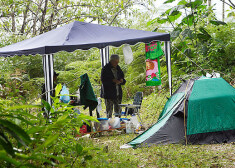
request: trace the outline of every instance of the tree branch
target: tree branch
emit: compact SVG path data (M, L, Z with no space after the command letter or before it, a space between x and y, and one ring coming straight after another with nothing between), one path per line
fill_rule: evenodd
M34 11L29 8L29 9L35 16L33 23L33 27L32 25L33 31L33 35L36 35L36 26L37 20L41 20L38 18L39 11L41 7L42 3L42 1L40 1L37 9L36 14Z
M3 24L4 29L9 32L11 32L9 28L2 19L1 20Z
M226 4L234 9L235 9L235 5L231 2L231 0L228 1L232 4L230 4L224 0L219 0L222 2Z
M119 14L124 10L130 6L130 4L128 4L132 1L130 0L129 0L124 7L115 14L113 18L109 24L109 25L113 25L112 24Z
M23 14L23 21L20 32L22 35L24 32L25 28L27 21L26 23L27 15L27 14L29 10L30 1L28 1L26 8Z
M70 6L66 6L56 9L58 10L62 10L63 9L73 7L71 8L76 7L98 7L100 6L87 5L74 5Z
M235 8L235 4L232 3L231 0L228 0L231 4L233 6L233 10ZM224 0L224 1L225 1L226 0Z

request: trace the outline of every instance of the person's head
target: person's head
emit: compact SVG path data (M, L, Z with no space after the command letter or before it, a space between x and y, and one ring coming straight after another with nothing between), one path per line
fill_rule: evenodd
M110 58L110 62L113 67L117 67L117 66L119 62L119 55L115 54L112 54Z
M54 71L53 78L54 83L56 81L59 74Z

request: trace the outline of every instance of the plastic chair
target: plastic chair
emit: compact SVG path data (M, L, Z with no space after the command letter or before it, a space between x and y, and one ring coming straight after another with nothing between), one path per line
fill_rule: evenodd
M138 115L141 121L142 123L142 121L139 114L139 110L140 110L143 98L143 92L137 92L134 97L133 104L120 104L121 107L125 107L125 114L124 114L125 116L129 115L136 114Z
M134 105L140 105L140 107L135 107L136 109L135 113L136 111L136 113L140 111L139 110L141 107L142 102L143 98L143 92L137 92L134 97L133 104ZM134 112L134 108L127 107L126 106L125 111L127 115L129 114L133 114Z

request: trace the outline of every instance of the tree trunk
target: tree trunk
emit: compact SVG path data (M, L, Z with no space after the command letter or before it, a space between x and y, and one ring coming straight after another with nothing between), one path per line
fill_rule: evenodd
M57 7L58 3L59 0L56 0L54 5L54 2L53 5L53 11L50 18L49 23L47 30L49 31L52 30L53 26L52 28L53 24L54 18L58 13Z
M40 34L42 34L44 29L43 28L45 27L44 24L45 26L44 22L45 24L45 19L47 11L47 8L48 0L45 0L44 10L42 12L41 22L40 29Z
M225 2L224 1L226 0L223 0L222 7L222 20L224 23L225 10Z
M11 15L12 23L12 32L15 32L16 30L16 25L15 18L15 14L13 5L11 5L12 11Z
M26 8L23 14L23 21L20 32L22 34L24 34L25 29L27 21L27 16L29 9L30 1L28 1Z
M38 18L37 16L39 15L41 6L42 4L42 0L41 0L38 5L38 8L35 14L33 22L33 27L32 25L33 31L33 35L36 35L37 22Z

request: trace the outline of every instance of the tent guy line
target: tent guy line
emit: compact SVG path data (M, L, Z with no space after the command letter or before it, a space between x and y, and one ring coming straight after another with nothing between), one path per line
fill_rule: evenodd
M181 51L176 47L173 45L172 45L174 48L180 52L182 53L180 54L182 54L186 57L193 63L203 71L206 72L208 72L200 66L189 57Z

